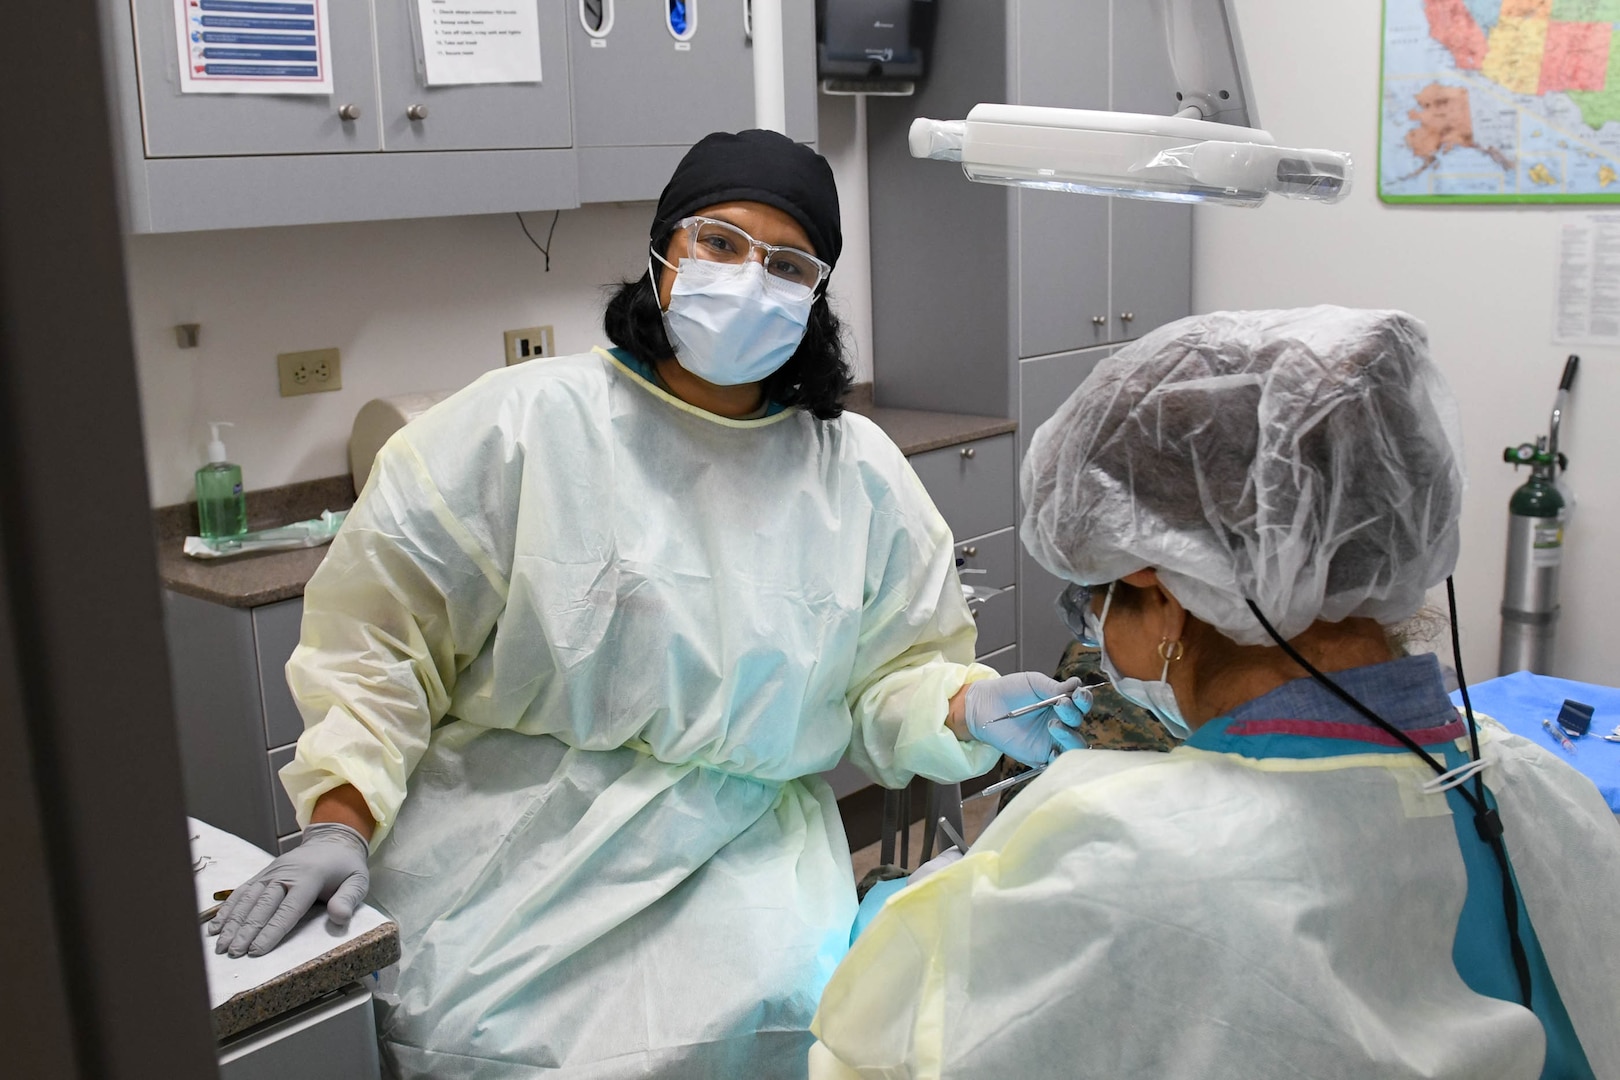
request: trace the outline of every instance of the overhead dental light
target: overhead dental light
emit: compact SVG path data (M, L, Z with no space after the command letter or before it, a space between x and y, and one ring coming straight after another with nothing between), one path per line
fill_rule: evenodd
M1332 203L1349 194L1353 163L1346 152L1282 148L1268 132L1256 127L1241 44L1229 0L1144 0L1155 8L1165 31L1182 109L1172 116L1001 104L978 104L961 121L915 119L909 132L910 153L915 157L959 162L969 180L1023 187L1156 200L1257 206L1272 194Z

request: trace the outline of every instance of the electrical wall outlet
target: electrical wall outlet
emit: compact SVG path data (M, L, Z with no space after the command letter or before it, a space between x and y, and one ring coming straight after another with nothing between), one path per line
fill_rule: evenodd
M553 327L549 325L504 331L506 364L509 366L537 358L555 356Z
M277 354L277 364L281 397L286 397L341 389L341 354L338 348L325 349Z

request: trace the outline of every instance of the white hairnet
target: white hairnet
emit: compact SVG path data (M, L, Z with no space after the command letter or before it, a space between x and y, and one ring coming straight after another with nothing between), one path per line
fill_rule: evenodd
M1252 598L1285 639L1298 635L1315 621L1361 616L1391 624L1416 612L1428 588L1444 580L1456 563L1463 478L1455 400L1431 359L1423 324L1402 312L1323 308L1219 313L1188 318L1157 329L1104 361L1033 438L1022 470L1022 540L1040 564L1063 579L1098 585L1150 566L1187 610L1241 644L1271 644L1245 602Z

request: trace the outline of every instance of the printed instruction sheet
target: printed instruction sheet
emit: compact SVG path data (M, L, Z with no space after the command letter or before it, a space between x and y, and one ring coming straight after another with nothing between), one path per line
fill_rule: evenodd
M178 46L181 93L278 94L332 94L331 49L326 7L329 0L174 0Z
M1555 344L1575 344L1620 345L1620 213L1594 213L1561 225L1554 337Z
M537 0L416 0L422 71L427 86L441 86L512 83L537 83L541 81L541 58Z

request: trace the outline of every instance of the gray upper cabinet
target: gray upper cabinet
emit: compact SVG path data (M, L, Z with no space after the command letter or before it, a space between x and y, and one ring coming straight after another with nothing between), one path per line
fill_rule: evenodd
M565 33L566 8L562 0L546 0L538 6L541 52L541 83L428 87L421 75L412 24L414 0L374 0L383 148L392 151L420 151L565 148L572 145L569 62Z
M744 0L689 0L691 20L681 41L672 29L667 0L599 0L614 11L607 32L588 30L584 16L585 0L569 0L568 43L572 61L578 146L587 147L689 146L708 132L752 127L754 112L752 56L744 23Z
M1134 339L1159 326L1189 314L1191 307L1191 208L1176 204L1128 199L1114 199L1111 207L1114 238L1111 255L1113 310L1110 326L1112 340Z
M341 2L330 7L329 23L334 89L333 95L294 95L182 94L180 90L179 53L173 0L133 0L133 15L146 155L154 158L272 154L304 154L376 151L381 145L378 122L374 34L370 2ZM355 106L359 119L345 120L339 112L345 104Z
M1018 194L1021 289L1019 356L1034 357L1134 338L1185 313L1190 309L1191 208L1143 200L1079 198L1061 193L1023 191ZM1150 5L1131 0L1018 0L1017 30L1019 103L1168 115L1176 110L1175 83L1163 31ZM1109 57L1110 37L1101 28L1112 26L1112 64Z
M183 94L174 0L99 0L127 226L134 232L163 232L573 208L585 202L655 199L685 149L708 132L754 125L753 58L746 0L684 0L685 26L673 25L668 0L538 0L541 82L427 87L413 23L420 0L331 0L328 7L333 93L302 95ZM814 0L784 0L783 15L787 135L804 144L817 141ZM593 28L590 12L604 13Z
M1022 190L1017 193L1019 268L1019 356L1033 357L1110 341L1109 200L1079 197L1066 193ZM1108 0L1019 0L1016 10L1017 103L1067 108L1107 110L1110 102Z
M655 200L686 148L713 131L734 131L754 126L753 54L747 19L748 0L685 0L686 25L678 34L669 0L567 0L566 29L573 84L574 135L578 149L581 199L585 201ZM817 139L814 3L809 0L784 0L785 132L796 141L812 143Z
M980 101L1171 114L1176 105L1168 48L1151 6L1136 0L980 0L941 6L932 72L914 98L870 98L868 105L876 399L885 406L1016 416L1019 393L1011 359L1051 356L1128 340L1189 312L1191 297L1191 209L1182 205L968 184L956 168L910 158L906 136L913 118L958 119Z
M1191 303L1191 256L1192 208L1183 204L1115 198L1111 202L1113 241L1111 253L1112 305L1108 340L1130 340L1188 313ZM1113 28L1115 55L1112 82L1112 109L1119 111L1166 115L1177 110L1175 80L1163 30L1150 5L1136 0L1113 0Z

